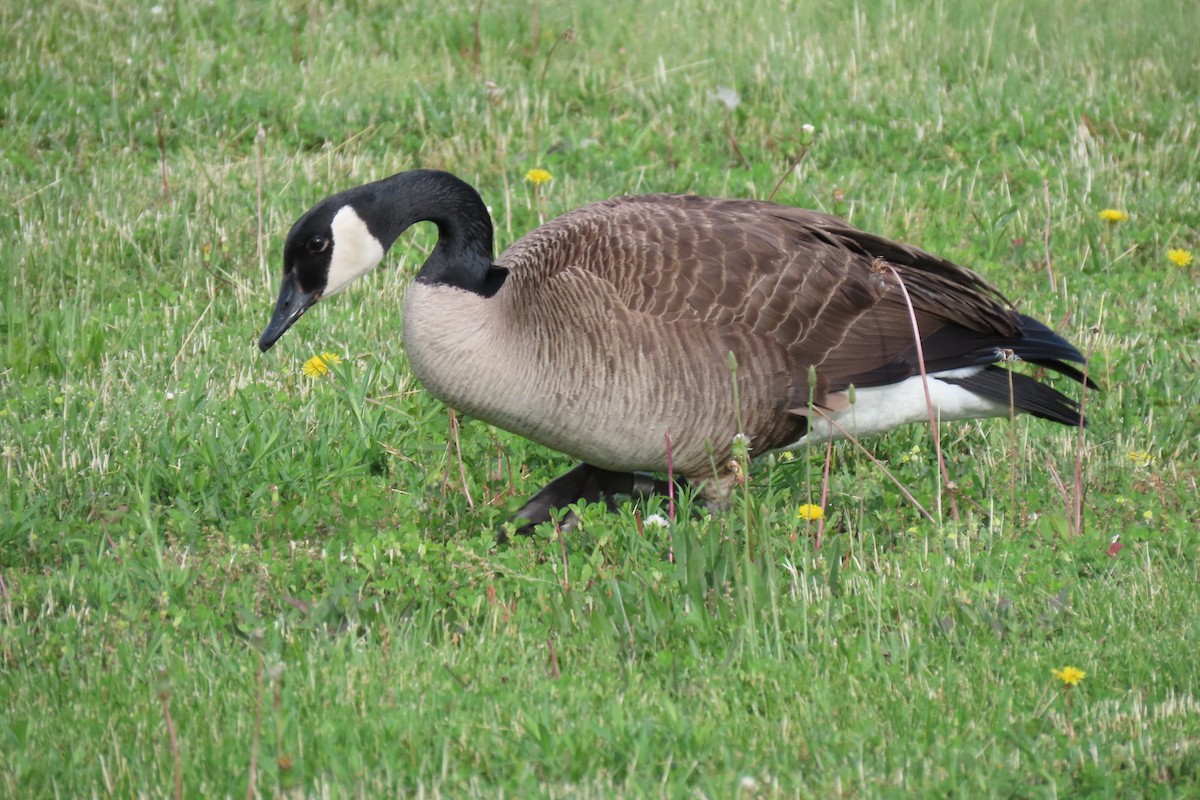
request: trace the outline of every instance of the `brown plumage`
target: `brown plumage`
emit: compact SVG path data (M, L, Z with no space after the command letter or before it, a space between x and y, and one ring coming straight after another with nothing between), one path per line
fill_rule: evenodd
M840 436L838 425L865 434L921 418L914 401L920 367L904 282L920 330L924 359L944 419L1007 415L1012 407L1067 424L1081 423L1073 401L1031 378L993 366L1007 352L1082 380L1064 360L1083 362L1080 352L1043 325L1018 313L979 275L928 253L867 234L833 217L764 202L663 194L621 198L589 205L547 223L519 240L492 263L491 222L475 190L447 174L417 170L328 198L296 222L285 246L285 283L275 317L260 343L265 350L312 303L369 270L402 231L418 220L433 220L440 228L439 244L406 294L403 319L404 343L415 374L436 397L469 414L578 458L586 465L542 492L523 512L535 521L555 505L639 488L634 471L666 472L668 435L675 474L697 485L714 506L725 502L733 478L729 466L735 434L747 435L752 455L797 444L807 435ZM850 404L850 388L870 402Z

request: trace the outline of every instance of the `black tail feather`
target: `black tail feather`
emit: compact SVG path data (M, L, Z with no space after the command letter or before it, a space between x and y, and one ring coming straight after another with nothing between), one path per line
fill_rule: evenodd
M1094 379L1086 376L1078 369L1064 362L1069 361L1085 365L1086 360L1083 354L1067 340L1036 319L1025 315L1019 315L1022 337L1010 346L1014 353L1024 361L1047 368L1071 378L1089 388L1095 389L1099 388Z
M1029 376L995 366L989 367L971 376L959 378L939 376L939 380L960 386L975 394L1041 418L1072 426L1086 425L1077 402L1049 386Z
M922 346L927 372L940 372L958 369L968 366L986 366L1001 360L1003 351L1009 351L1021 360L1057 372L1091 389L1099 388L1094 378L1084 375L1080 369L1067 362L1085 364L1086 360L1083 354L1066 339L1032 317L1017 314L1019 336L980 333L955 325L947 325L922 341ZM898 372L903 371L903 362L894 369Z

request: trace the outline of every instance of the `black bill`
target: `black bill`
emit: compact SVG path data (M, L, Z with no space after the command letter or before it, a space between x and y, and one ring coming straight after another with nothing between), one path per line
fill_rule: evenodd
M284 274L274 314L260 338L258 344L261 351L266 352L320 297L318 292L307 292L301 288L293 273Z

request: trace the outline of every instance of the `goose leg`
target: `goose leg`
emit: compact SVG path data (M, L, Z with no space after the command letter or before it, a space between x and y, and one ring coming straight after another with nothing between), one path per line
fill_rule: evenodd
M624 495L639 499L655 495L666 495L669 490L668 482L649 473L635 472L617 472L582 463L549 483L536 494L514 515L513 519L526 521L515 532L524 535L530 534L538 524L551 520L553 509L560 509L580 500L591 502L605 501L611 510L616 508L614 496ZM569 530L577 521L572 513L563 522L563 528Z

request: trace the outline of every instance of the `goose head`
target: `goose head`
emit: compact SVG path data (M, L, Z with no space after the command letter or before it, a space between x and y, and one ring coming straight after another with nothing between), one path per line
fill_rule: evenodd
M259 340L259 349L266 352L315 302L338 293L375 268L396 239L412 224L422 221L433 221L439 229L439 242L417 276L418 281L451 285L484 294L493 293L503 281L503 271L492 271L492 225L485 206L474 188L448 173L431 170L413 170L337 194L323 200L298 219L289 232L284 247L284 273L274 313Z
M284 249L284 273L274 314L259 340L259 348L265 352L311 307L322 298L336 294L373 269L381 262L386 249L384 244L365 221L361 203L357 209L353 198L333 197L313 208L296 222L287 237Z

